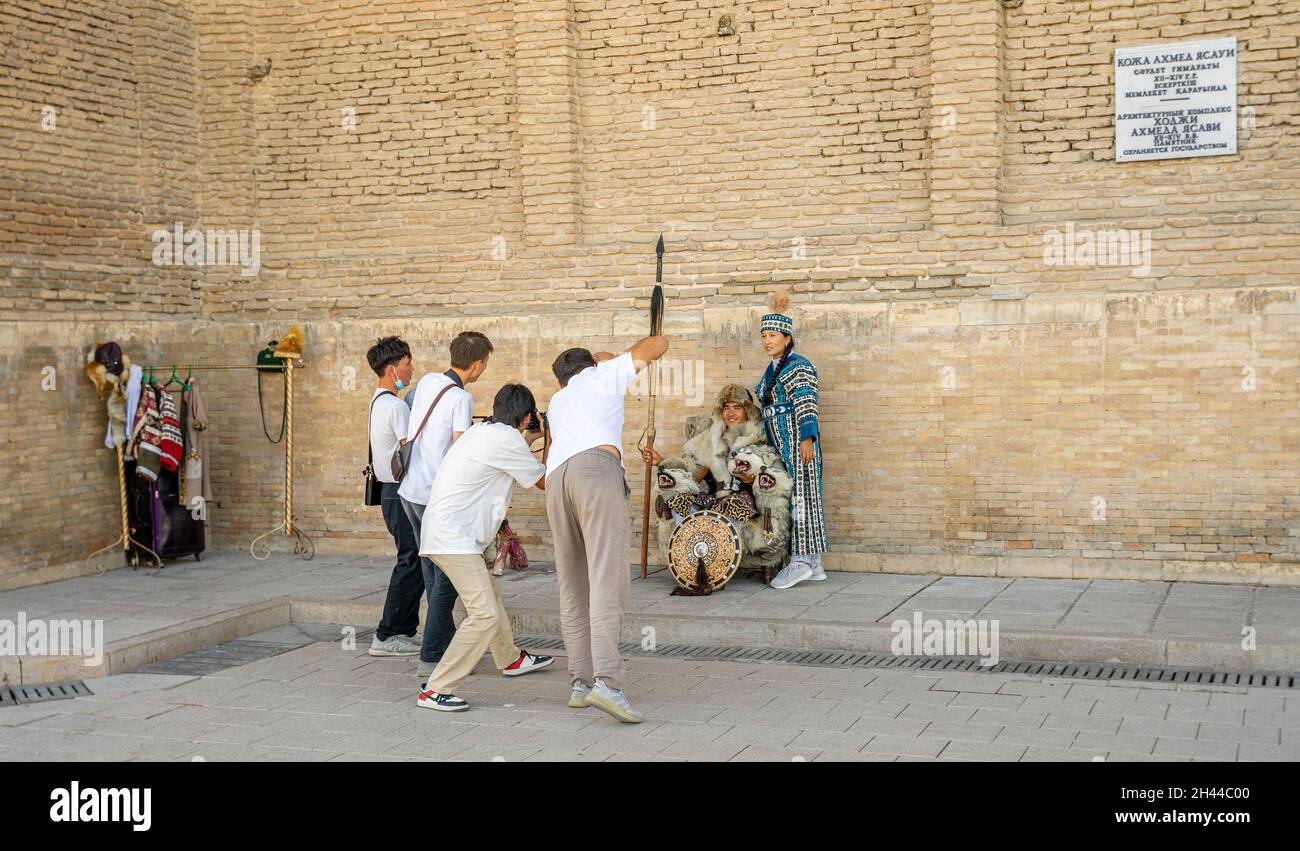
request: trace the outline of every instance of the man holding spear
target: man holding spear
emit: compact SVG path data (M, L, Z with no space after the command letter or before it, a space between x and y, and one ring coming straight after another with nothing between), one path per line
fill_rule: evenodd
M547 514L553 538L560 602L561 631L568 659L572 688L568 704L572 707L594 706L623 722L638 723L643 717L631 707L624 691L624 663L618 646L623 612L630 584L628 489L621 450L625 392L640 371L663 355L668 347L667 339L655 332L618 355L579 348L568 349L555 360L552 369L561 389L551 398L547 414L553 440L547 459L545 485ZM662 294L657 292L654 302L662 306ZM659 328L652 318L652 331Z

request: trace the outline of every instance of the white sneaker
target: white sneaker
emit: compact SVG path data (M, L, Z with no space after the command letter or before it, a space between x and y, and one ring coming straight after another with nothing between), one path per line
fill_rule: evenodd
M824 581L827 577L820 561L819 561L812 564L812 575L808 577L808 581Z
M585 708L587 705L587 696L591 693L591 688L581 681L574 681L567 705L571 708Z
M643 716L631 708L624 691L608 686L603 679L598 678L595 686L587 696L586 701L587 705L600 709L618 720L627 723L639 723L643 720Z
M384 657L406 656L417 655L421 648L405 636L395 635L382 642L376 636L373 640L368 652L369 656Z
M464 700L451 695L437 694L431 690L427 689L427 684L422 683L417 697L417 706L447 712L456 712L468 710L470 705Z
M796 560L791 562L773 578L770 584L772 588L780 590L788 589L801 582L810 578L813 574L812 566L806 561Z
M521 650L520 656L509 666L501 671L504 676L520 676L549 666L554 662L554 658L549 656L532 654Z

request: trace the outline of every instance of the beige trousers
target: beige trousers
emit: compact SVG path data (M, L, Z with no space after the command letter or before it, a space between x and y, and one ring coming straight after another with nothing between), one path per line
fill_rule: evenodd
M485 652L490 649L497 669L504 669L518 659L521 651L515 644L509 620L496 582L480 554L436 554L428 557L441 569L454 585L465 608L466 614L442 658L427 682L427 688L439 694L454 694L456 690L471 673Z
M553 540L560 599L561 631L568 657L570 678L592 686L596 677L602 678L613 688L622 689L626 672L618 645L622 617L630 587L628 489L620 459L605 450L593 448L573 456L547 477L545 493L547 512Z

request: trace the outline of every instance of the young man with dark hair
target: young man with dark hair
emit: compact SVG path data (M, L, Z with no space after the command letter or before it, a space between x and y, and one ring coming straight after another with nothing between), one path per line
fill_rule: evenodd
M416 385L408 426L407 441L413 444L408 469L398 492L417 539L421 536L423 515L442 460L449 448L471 426L473 398L465 387L479 379L486 369L493 347L487 337L477 332L462 332L450 343L451 366L446 372L426 374ZM420 675L430 673L441 659L455 632L452 610L457 596L456 588L435 563L422 556L420 560L428 599L424 636L420 653Z
M640 370L663 355L669 345L663 336L645 337L619 356L576 348L565 351L554 361L553 372L561 389L552 397L547 414L554 437L546 462L546 504L553 540L560 596L561 630L568 658L572 685L569 707L595 706L623 722L638 723L643 717L631 708L624 692L624 665L618 645L622 618L630 583L628 489L621 450L625 392Z
M419 653L419 647L413 640L419 621L419 602L424 590L424 580L418 552L418 540L402 505L391 471L391 457L407 434L409 409L397 395L412 378L413 364L409 345L395 335L379 339L367 352L367 363L379 378L368 416L368 438L374 475L382 483L381 510L387 527L397 547L397 561L392 573L381 620L368 653L373 656L410 656Z
M492 418L469 428L445 454L425 510L420 552L436 563L453 583L465 607L466 616L428 681L420 687L416 706L451 712L467 710L470 705L454 693L487 650L491 651L495 665L507 676L523 675L551 665L553 657L531 654L516 646L497 583L483 557L483 550L492 542L508 508L514 484L544 489L545 466L532 455L528 446L543 436L533 394L523 384L507 384L496 394Z

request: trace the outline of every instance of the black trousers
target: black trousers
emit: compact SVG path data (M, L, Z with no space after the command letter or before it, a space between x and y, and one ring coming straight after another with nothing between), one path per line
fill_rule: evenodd
M382 487L381 508L386 525L397 547L397 560L391 576L382 617L375 634L380 641L385 641L395 635L413 635L419 627L419 606L425 589L423 572L418 551L418 538L402 505L397 483L384 483Z
M430 559L420 556L419 561L422 571L428 599L426 622L420 656L422 662L436 664L440 662L456 631L452 611L459 594L450 579ZM420 537L421 523L426 506L402 499L401 502L413 529L417 542Z

